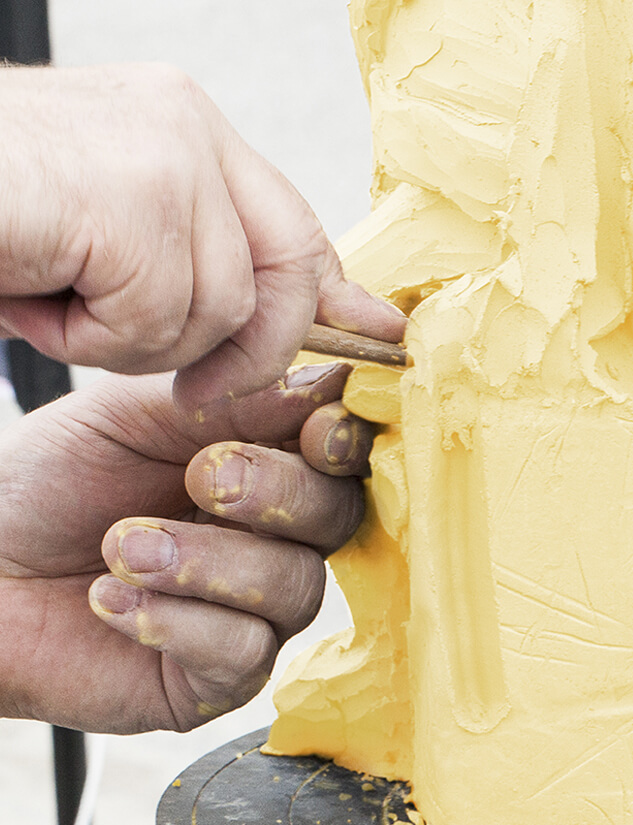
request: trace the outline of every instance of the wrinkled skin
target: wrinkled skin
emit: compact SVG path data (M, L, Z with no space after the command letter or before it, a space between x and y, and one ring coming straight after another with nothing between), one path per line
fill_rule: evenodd
M217 401L204 423L195 424L175 407L171 393L173 376L110 377L32 413L0 434L0 625L0 712L6 716L33 718L87 730L129 733L155 729L187 730L248 701L267 680L281 643L307 625L319 610L324 584L323 556L346 541L358 525L364 509L359 475L365 472L372 432L349 417L338 400L350 367L331 364L291 373L285 380L240 401ZM339 447L345 436L328 437L349 427L349 450ZM300 440L319 472L297 451Z

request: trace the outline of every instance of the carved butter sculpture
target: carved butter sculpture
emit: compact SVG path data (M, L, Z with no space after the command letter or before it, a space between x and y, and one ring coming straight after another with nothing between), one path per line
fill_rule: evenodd
M632 300L633 1L627 0L353 0L350 17L371 107L374 139L374 212L339 245L349 275L413 312L406 342L416 365L405 372L365 365L354 374L345 395L350 409L387 425L373 450L370 515L355 540L332 560L350 603L356 626L296 659L276 693L280 716L271 733L270 749L291 753L318 752L357 770L410 780L420 814L432 825L586 825L633 823L633 338Z

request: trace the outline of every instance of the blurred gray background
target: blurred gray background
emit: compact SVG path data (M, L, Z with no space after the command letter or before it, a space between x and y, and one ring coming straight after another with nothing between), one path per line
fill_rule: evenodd
M99 0L49 0L53 56L58 65L71 66L128 61L167 61L184 69L203 87L252 146L280 168L310 202L333 241L369 212L370 139L368 114L349 32L346 0ZM269 723L274 717L270 685L249 705L189 734L155 733L129 737L90 737L89 750L103 765L97 795L94 825L152 825L159 796L168 783L192 761L223 743ZM35 722L2 720L0 724L0 824L5 825L55 825L55 811L49 726ZM315 624L285 647L273 680L298 650L349 623L346 605L330 582L324 607ZM0 424L6 424L18 414L4 387L0 387ZM74 369L75 385L92 381L95 371Z

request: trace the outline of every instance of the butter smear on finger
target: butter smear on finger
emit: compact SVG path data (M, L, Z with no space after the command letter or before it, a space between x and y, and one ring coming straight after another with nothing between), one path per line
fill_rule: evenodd
M355 0L350 5L352 28L371 109L374 144L373 211L338 246L348 275L412 314L405 343L415 365L407 370L366 366L349 383L347 398L351 410L385 426L372 451L368 517L354 539L331 560L349 602L355 627L318 645L294 661L275 694L280 715L271 732L269 750L293 754L319 753L355 770L409 781L421 817L433 825L631 825L633 821L633 254L633 2L624 0Z

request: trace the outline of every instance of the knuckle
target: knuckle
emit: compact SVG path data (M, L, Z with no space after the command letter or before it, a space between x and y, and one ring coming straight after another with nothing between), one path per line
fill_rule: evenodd
M256 291L249 259L247 276L243 278L238 289L232 290L232 320L235 326L236 331L246 325L251 319L256 311L257 301Z
M186 72L176 65L166 62L158 62L145 65L145 69L149 75L152 86L159 94L163 93L168 95L167 99L178 99L179 95L184 98L199 97L202 93L200 86Z
M365 500L363 488L361 482L351 479L347 481L352 489L347 510L347 521L343 520L343 543L349 540L359 527L365 515Z
M272 669L278 650L277 638L271 626L265 620L252 615L244 624L236 640L236 654L237 664L242 680L248 684L259 685L263 677L268 675Z
M289 629L289 635L293 635L299 632L309 625L318 613L323 597L325 585L325 566L319 555L313 549L300 547L297 551L292 585L294 602L292 609L292 616Z
M161 193L168 187L177 190L180 180L191 181L193 175L200 173L193 160L203 148L208 130L204 127L208 106L211 102L200 86L183 70L168 63L156 63L142 66L143 79L140 85L138 106L144 111L149 88L157 106L157 119L160 113L160 131L153 122L151 129L145 123L139 131L144 143L135 143L134 164L139 167L137 171L137 182L141 183L145 177L147 184L153 184L153 191Z
M323 275L327 268L332 257L336 255L321 225L318 224L307 237L304 246L304 257L307 264L305 268L306 275L311 276L314 288L318 288Z
M324 259L333 253L333 249L325 232L322 226L319 224L314 231L306 246L306 251L317 259Z
M302 199L296 203L292 219L289 224L284 242L286 253L278 262L278 269L294 276L294 289L316 294L323 275L333 259L338 260L322 226L308 205Z
M140 207L146 212L147 238L151 238L151 246L146 250L156 264L172 263L190 247L193 188L191 180L193 174L192 159L185 144L175 135L147 145L144 154L134 159L134 172Z
M324 538L321 546L328 554L333 552L350 540L359 527L364 517L365 511L365 502L362 483L354 478L341 479L336 479L340 486L340 496L338 501L336 515L332 520L334 529L330 536Z
M176 160L178 152L169 150L166 146L159 144L148 149L147 157L138 159L136 172L138 192L144 192L146 199L150 202L153 213L160 218L160 222L157 226L164 235L164 240L169 239L175 228L180 228L182 211L179 196L180 185L178 175L178 166L181 171L186 167Z
M205 280L205 300L198 305L197 313L199 317L207 319L206 326L210 337L215 343L228 338L240 331L252 319L257 307L257 295L252 264L247 243L234 243L232 253L227 261L222 264L222 268L205 272L197 272L194 277Z
M141 322L135 321L129 328L127 337L133 340L136 351L145 356L155 355L173 350L182 336L184 321L177 313L175 306L166 314L160 312L160 307L147 307Z

